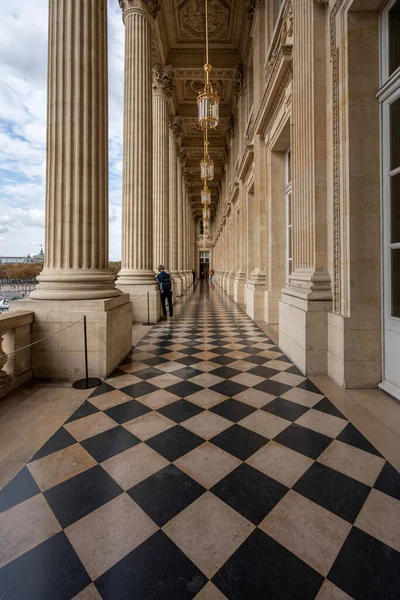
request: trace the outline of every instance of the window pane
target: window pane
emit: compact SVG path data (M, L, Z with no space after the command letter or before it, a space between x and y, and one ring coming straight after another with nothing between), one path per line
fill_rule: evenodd
M400 173L395 176L391 177L391 243L396 243L400 242Z
M391 141L391 164L390 169L392 170L400 167L400 98L390 105L390 119Z
M400 249L391 250L392 254L392 277L391 281L392 287L392 316L395 317L400 318Z
M390 71L391 75L400 65L400 0L397 0L389 12L389 49Z

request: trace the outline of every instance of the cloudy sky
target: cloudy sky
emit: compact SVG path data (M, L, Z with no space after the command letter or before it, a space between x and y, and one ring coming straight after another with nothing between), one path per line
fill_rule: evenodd
M36 254L44 240L45 173L47 58L48 16L48 0L0 0L0 256ZM110 260L119 260L121 241L122 134L123 88L123 49L124 31L118 0L108 0L109 58L109 143L110 165L109 175L110 187L109 201L110 219Z

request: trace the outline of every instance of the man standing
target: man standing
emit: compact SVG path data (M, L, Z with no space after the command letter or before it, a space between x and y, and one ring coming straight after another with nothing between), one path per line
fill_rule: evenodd
M173 319L173 312L172 289L172 284L170 275L166 272L164 266L160 265L158 268L159 273L156 278L159 284L160 288L161 300L163 315L163 320L166 320L167 314L166 302L168 299L169 312L170 318Z

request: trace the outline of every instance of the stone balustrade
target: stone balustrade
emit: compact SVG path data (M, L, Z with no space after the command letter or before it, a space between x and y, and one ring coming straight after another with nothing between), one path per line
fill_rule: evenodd
M20 310L11 313L7 313L0 315L0 399L32 379L31 360L31 356L30 347L24 348L30 344L31 338L31 324L33 323L34 313L27 311Z

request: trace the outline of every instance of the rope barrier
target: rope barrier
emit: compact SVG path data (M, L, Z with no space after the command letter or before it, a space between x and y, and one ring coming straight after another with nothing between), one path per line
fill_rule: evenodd
M18 352L21 351L48 339L55 336L76 324L83 321L85 317L83 317L77 321L70 324L64 328L43 338L32 343L17 349L11 352L6 354L0 355L0 359L4 357L9 356Z

